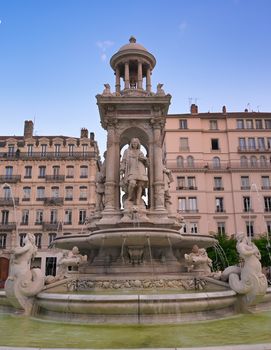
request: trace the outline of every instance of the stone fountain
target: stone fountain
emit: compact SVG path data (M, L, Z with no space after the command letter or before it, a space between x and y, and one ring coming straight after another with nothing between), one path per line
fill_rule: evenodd
M158 84L156 93L151 90L151 75L156 63L155 57L131 37L129 44L123 46L111 59L110 63L115 75L115 91L111 92L111 87L107 83L102 94L96 95L100 114L102 127L107 131L107 148L104 161L97 176L97 200L96 211L88 218L87 231L76 235L58 237L53 243L56 247L72 251L59 262L59 275L46 277L43 291L37 294L31 308L27 307L27 313L38 317L100 323L107 322L119 323L178 322L216 318L236 313L237 291L230 289L234 277L228 277L232 270L224 276L224 281L214 280L210 269L211 263L204 249L215 244L215 240L208 235L196 234L189 235L181 232L182 219L172 211L169 189L173 177L164 164L163 142L166 117L171 98L162 88L163 84ZM263 296L267 288L265 284L258 294ZM201 293L180 293L184 291L195 291L196 288ZM12 295L15 306L14 297L9 286L8 295Z

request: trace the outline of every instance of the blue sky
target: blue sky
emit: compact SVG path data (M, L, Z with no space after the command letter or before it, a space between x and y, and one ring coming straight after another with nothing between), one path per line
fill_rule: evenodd
M186 113L189 109L189 101L196 102L202 112L212 112L221 111L222 105L226 105L228 111L242 111L246 108L256 111L271 111L271 0L139 0L135 2L124 0L105 0L101 1L85 0L0 0L0 105L1 135L21 135L23 131L23 122L27 119L35 120L35 134L40 135L64 135L79 136L81 127L87 127L90 131L94 131L103 151L105 146L105 132L101 129L95 94L102 92L104 82L114 86L114 76L109 64L109 59L132 35L156 57L157 63L152 76L154 90L158 82L164 83L164 90L172 95L171 113Z

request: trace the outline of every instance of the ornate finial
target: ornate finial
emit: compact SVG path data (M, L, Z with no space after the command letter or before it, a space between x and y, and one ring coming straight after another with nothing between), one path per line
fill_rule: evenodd
M131 36L129 40L130 43L136 43L136 38L133 36Z

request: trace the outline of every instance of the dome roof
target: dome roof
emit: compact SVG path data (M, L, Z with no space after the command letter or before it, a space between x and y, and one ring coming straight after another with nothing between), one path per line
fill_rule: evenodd
M139 50L147 52L149 51L144 47L141 45L137 43L136 42L136 38L132 36L131 36L129 40L129 44L126 44L121 47L118 52L124 51L127 50Z

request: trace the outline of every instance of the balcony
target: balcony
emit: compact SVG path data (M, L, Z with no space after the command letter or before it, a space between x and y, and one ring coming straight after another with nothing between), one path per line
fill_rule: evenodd
M63 182L65 179L65 175L46 175L45 178L46 181L51 182Z
M47 222L43 222L42 225L43 230L46 231L57 231L62 230L62 223L60 222L53 222L55 223Z
M197 190L198 189L197 186L180 186L176 187L176 190Z
M21 175L4 175L0 176L0 183L8 183L8 184L12 183L16 183L20 181L21 179Z
M45 197L44 200L44 205L51 206L59 206L63 205L64 201L65 200L61 197Z
M244 147L246 146L241 147L239 146L237 150L238 150L239 153L250 153L269 152L271 151L271 149L267 147L258 147L260 148L252 147Z
M12 198L0 198L0 206L11 206L18 205L19 203L19 198L14 198L14 202Z
M268 186L262 186L261 189L264 190L271 190L271 186L269 185L270 186L266 185Z
M188 214L196 214L198 213L198 209L179 209L178 211L179 213Z
M30 153L26 152L20 152L16 153L16 152L12 154L4 153L0 153L0 159L6 159L12 161L20 159L23 160L44 160L42 159L49 160L80 160L91 159L95 157L95 152L71 152L73 153L65 152L58 152L60 153L52 152L48 152L44 153L40 152L34 152Z
M241 186L241 190L247 190L247 191L251 189L251 187L249 186Z
M0 232L7 231L11 231L16 229L16 223L14 222L10 222L6 223L0 223Z
M216 191L224 191L224 187L218 186L217 187L213 187L213 190Z

